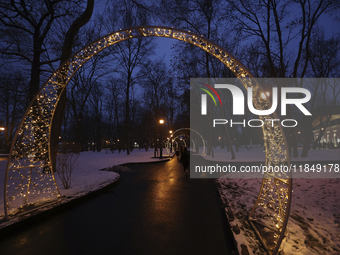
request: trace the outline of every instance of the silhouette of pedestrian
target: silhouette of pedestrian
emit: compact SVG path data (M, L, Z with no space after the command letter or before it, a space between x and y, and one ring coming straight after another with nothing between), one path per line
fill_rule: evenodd
M188 150L187 151L187 147L184 147L184 148L181 153L181 158L180 160L183 166L183 169L185 173L186 175L188 170L189 169L190 161L190 154Z

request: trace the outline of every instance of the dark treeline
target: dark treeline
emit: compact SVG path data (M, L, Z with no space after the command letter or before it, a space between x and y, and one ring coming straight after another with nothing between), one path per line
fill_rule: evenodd
M72 53L99 37L123 28L141 25L164 25L189 30L205 37L221 45L234 55L257 77L285 77L338 78L340 73L339 1L335 0L267 0L241 1L201 0L167 1L126 0L108 1L96 1L91 20L79 29L72 47ZM153 38L139 38L118 43L92 58L74 76L67 89L67 102L59 142L73 142L83 149L99 150L103 147L130 151L136 144L141 147L151 147L159 138L160 128L163 128L163 140L173 130L184 127L189 127L190 77L234 77L233 73L212 56L198 48L182 42L174 42L170 62L161 55L156 54L159 40ZM88 1L84 0L65 1L61 0L53 1L32 0L16 1L0 0L0 125L6 129L0 132L2 151L8 151L16 129L28 104L39 88L59 65L66 35L73 21L83 13ZM339 105L340 86L336 84L303 85L295 84L295 86L304 86L312 91L312 98L307 107L311 112L328 105ZM212 133L208 140L223 146L231 143L248 144L252 141L261 143L261 131L249 132L248 128L228 128L230 140L219 139L220 135ZM293 108L289 114L303 123L297 128L286 131L292 145L298 131L304 134L305 157L312 139L312 118L303 117ZM233 101L229 98L223 98L224 102L231 108ZM162 127L158 121L162 118L165 123ZM297 152L296 147L292 146L295 157ZM226 113L227 117L231 117L231 110ZM330 22L338 25L329 26Z

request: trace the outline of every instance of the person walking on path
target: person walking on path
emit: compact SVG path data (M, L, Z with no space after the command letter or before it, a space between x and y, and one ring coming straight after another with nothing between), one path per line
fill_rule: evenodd
M187 147L183 147L185 148L183 149L181 154L181 158L180 160L183 166L183 171L184 169L185 174L187 174L189 168L190 162L190 154L188 150L187 151Z

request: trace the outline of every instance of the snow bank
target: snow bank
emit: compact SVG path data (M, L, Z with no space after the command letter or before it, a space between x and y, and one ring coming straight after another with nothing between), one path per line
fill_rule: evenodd
M282 243L281 248L284 254L299 254L303 255L322 254L340 254L340 192L338 188L340 184L340 179L300 179L293 179L293 193L290 217L286 233L287 237ZM248 247L249 254L265 254L258 240L246 219L252 208L257 197L261 184L262 179L221 179L217 180L221 197L224 202L227 216L228 216L240 253L242 249L242 245Z
M82 196L90 192L101 188L115 181L119 178L119 174L115 172L103 171L98 171L101 169L127 163L160 161L157 159L151 158L153 155L153 150L146 151L144 150L133 150L129 156L126 155L126 151L119 153L116 151L112 154L110 150L103 150L100 152L95 152L89 151L80 153L75 169L72 173L71 189L64 189L64 188L57 173L55 176L61 195L68 197L68 199ZM4 192L5 172L7 160L0 161L0 214L0 219L4 214Z

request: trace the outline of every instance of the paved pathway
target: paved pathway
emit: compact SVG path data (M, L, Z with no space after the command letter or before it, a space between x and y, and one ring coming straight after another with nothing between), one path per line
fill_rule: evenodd
M130 171L120 172L121 178L120 182L108 191L39 223L20 232L0 240L0 255L53 254L63 255L72 254L185 254L230 254L233 248L223 211L219 206L217 190L212 179L189 179L184 176L182 168L176 157L169 162L139 165L129 165Z

